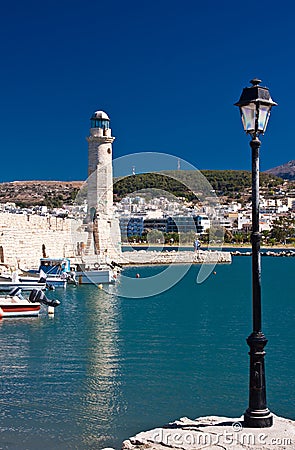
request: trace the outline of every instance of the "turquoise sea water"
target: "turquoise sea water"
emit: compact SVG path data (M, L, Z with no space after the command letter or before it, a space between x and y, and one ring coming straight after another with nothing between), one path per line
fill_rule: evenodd
M53 319L44 315L37 319L8 319L0 321L1 353L0 448L13 450L98 449L109 446L119 449L122 441L140 431L158 426L183 416L194 417L210 414L240 416L247 407L248 393L248 347L245 340L251 331L251 259L247 257L235 257L232 265L219 265L204 283L198 285L195 281L199 267L193 266L182 280L168 291L154 297L139 299L121 298L91 286L69 287L64 291L56 290L51 296L58 296L62 302ZM268 339L266 362L267 394L269 408L277 414L295 419L294 395L295 389L294 258L266 258L262 258L263 303L263 329ZM133 278L139 272L142 277L148 277L160 269L155 267L127 268L124 274Z

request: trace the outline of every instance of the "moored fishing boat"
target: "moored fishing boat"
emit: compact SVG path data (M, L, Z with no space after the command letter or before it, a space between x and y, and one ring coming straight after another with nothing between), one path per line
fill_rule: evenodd
M65 288L70 277L68 273L70 270L70 261L66 258L40 258L40 264L38 269L32 269L28 271L23 271L23 275L19 277L23 281L33 280L37 278L46 280L47 285L55 288L57 287L61 287Z
M99 263L95 263L92 265L87 265L84 263L79 263L72 266L74 270L76 280L78 284L114 284L117 278L117 274L113 267L107 264Z

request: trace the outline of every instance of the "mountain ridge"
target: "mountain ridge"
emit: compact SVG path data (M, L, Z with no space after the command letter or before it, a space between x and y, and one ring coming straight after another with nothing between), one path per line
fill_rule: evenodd
M288 162L270 169L266 170L265 173L266 173L277 176L286 180L295 180L295 160L290 160Z

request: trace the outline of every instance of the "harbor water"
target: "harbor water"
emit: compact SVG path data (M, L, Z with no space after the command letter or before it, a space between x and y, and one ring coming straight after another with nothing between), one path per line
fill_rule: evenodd
M248 373L249 359L246 338L251 333L251 257L234 257L232 265L218 265L204 283L196 284L199 266L192 266L186 275L171 289L153 297L134 299L114 295L121 290L116 287L106 292L94 286L68 286L66 290L57 290L49 295L60 299L61 303L54 317L49 317L44 313L39 318L25 319L3 319L0 323L1 351L1 393L0 448L12 450L50 450L119 448L123 440L141 431L159 426L183 416L193 418L206 415L241 416L246 409L248 400ZM264 257L262 262L263 314L263 330L269 341L266 348L266 370L268 406L276 414L295 419L294 393L295 389L294 258L280 258ZM149 277L158 270L158 266L124 269L125 276L135 277L138 272L141 277Z

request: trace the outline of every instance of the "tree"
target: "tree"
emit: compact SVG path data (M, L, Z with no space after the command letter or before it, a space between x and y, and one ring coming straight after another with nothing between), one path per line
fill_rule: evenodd
M244 238L244 234L242 233L237 233L233 235L233 240L237 243L243 243Z
M295 220L288 217L280 216L273 221L272 228L270 236L273 239L277 242L281 243L286 244L289 238L293 238L294 237L295 229Z
M179 243L179 234L176 232L173 232L169 233L164 233L165 243L166 244L170 244L172 241L175 244Z
M152 229L152 230L148 232L147 237L148 242L151 243L159 243L163 244L164 242L164 234L160 230Z
M224 242L226 243L230 243L232 242L234 238L233 239L233 235L231 231L227 229L225 229L224 234Z

